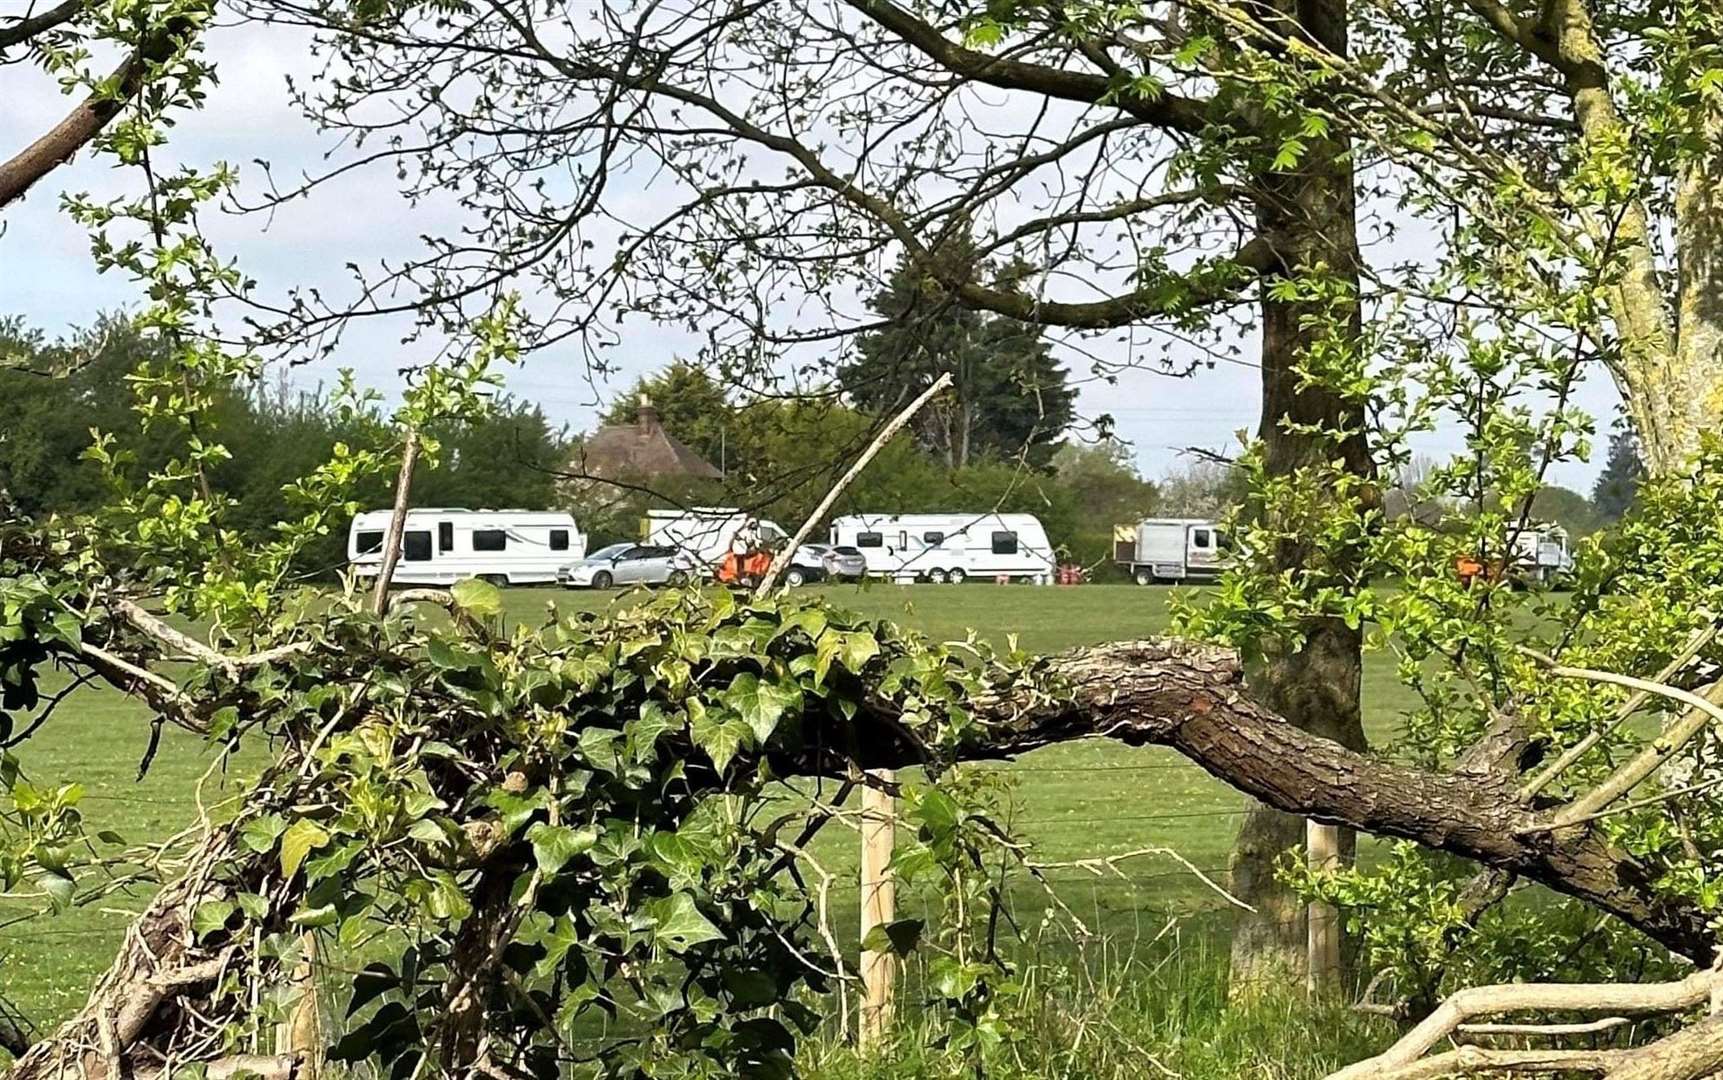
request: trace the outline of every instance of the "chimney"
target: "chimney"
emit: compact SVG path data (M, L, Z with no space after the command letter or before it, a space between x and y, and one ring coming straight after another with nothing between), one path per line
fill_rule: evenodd
M652 404L649 395L642 393L640 397L637 409L637 428L641 434L648 434L661 426L658 411Z

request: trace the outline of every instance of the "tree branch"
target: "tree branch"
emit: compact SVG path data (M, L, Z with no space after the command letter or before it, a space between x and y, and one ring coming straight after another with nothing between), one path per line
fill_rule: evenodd
M111 93L92 93L52 129L9 160L0 164L0 209L26 194L31 186L90 142L142 88L150 67L168 59L194 29L189 20L175 19L147 38L137 53L117 67L106 83L115 88Z
M1212 122L1210 102L1165 92L1153 98L1135 93L1119 80L1105 76L995 57L949 41L938 29L887 0L847 0L850 5L945 69L969 79L1008 90L1021 90L1070 101L1113 106L1158 127L1188 133L1199 132Z
M1078 650L1044 660L1041 674L1061 688L1052 694L1043 686L1017 685L974 700L970 708L982 728L971 757L1007 757L1057 742L1095 736L1172 747L1224 782L1278 809L1454 853L1576 897L1624 920L1674 951L1707 965L1715 943L1705 914L1680 899L1657 894L1647 868L1591 831L1523 832L1548 820L1520 804L1510 782L1413 768L1355 752L1292 725L1246 696L1240 662L1229 650L1174 640L1144 640ZM860 747L861 768L887 768L919 762L919 750L883 724L877 736ZM806 771L824 771L832 762L785 762Z
M1654 984L1508 984L1474 987L1459 991L1383 1053L1334 1072L1327 1080L1380 1080L1384 1077L1443 1076L1449 1072L1403 1071L1418 1064L1425 1054L1474 1017L1524 1011L1605 1012L1614 1015L1640 1015L1679 1012L1706 1002L1723 977L1716 971L1701 971L1677 982ZM1570 1063L1558 1068L1581 1068Z
M38 15L21 18L0 28L0 50L25 42L38 35L72 20L87 7L89 0L66 0L62 3Z
M952 372L946 371L932 385L882 427L873 440L858 458L830 489L790 540L775 556L755 591L756 595L766 595L798 549L819 521L824 517L838 497L865 468L883 447L934 397L951 385L953 379Z

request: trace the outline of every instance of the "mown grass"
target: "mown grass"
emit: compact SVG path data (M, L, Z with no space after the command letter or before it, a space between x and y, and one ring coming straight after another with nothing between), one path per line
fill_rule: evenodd
M1047 748L997 768L1014 782L1012 801L1016 829L1043 862L1112 855L1152 846L1171 847L1200 868L1222 875L1243 798L1170 752L1093 741ZM26 770L37 783L81 782L87 790L84 805L91 831L113 829L133 843L160 840L193 822L198 785L216 758L197 739L169 730L147 776L136 775L149 736L145 711L111 691L87 688L68 699L53 720L19 752ZM1175 861L1146 855L1122 864L1120 874L1100 877L1075 869L1049 872L1061 898L1091 928L1115 943L1146 941L1174 922L1179 941L1202 941L1201 951L1177 960L1174 982L1135 979L1109 997L1120 1014L1110 1022L1152 1026L1134 1036L1164 1047L1187 1038L1218 1045L1228 1021L1158 997L1205 994L1219 1001L1225 921L1216 915L1222 902ZM830 601L867 614L891 618L941 639L959 638L971 627L999 643L1012 633L1026 650L1041 651L1156 634L1168 625L1167 590L1122 586L1045 588L972 584L964 586L841 586L824 590ZM25 898L0 898L0 988L38 1025L52 1024L76 1008L144 896L121 893L51 918L11 922L31 905ZM1406 698L1387 661L1373 657L1366 669L1367 722L1375 739L1386 736ZM521 588L505 594L511 616L536 622L548 601L563 609L593 610L618 601L617 596ZM857 845L853 833L829 827L815 851L839 880L854 883ZM203 782L205 803L231 796L259 764L254 755L230 762ZM854 941L857 895L852 883L833 895L833 924L845 941ZM1011 892L1022 924L1034 926L1047 902L1031 885ZM1127 1075L1099 1062L1057 1075ZM920 896L904 895L903 914L916 914ZM840 1054L820 1066L845 1076ZM1245 1075L1229 1071L1208 1072L1194 1067L1184 1075ZM904 1061L902 1075L916 1075L914 1062Z

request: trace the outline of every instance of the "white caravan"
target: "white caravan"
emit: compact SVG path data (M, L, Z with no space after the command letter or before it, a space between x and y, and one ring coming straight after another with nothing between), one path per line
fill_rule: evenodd
M673 547L690 555L706 565L716 565L730 549L737 534L750 519L757 523L759 544L766 550L774 550L788 539L788 534L774 522L755 518L740 509L724 507L696 507L686 510L649 510L644 523L642 542L651 545Z
M1155 518L1130 525L1116 526L1114 532L1114 561L1126 567L1139 585L1213 579L1224 569L1230 544L1221 524L1210 520L1196 519Z
M408 510L400 556L391 581L404 584L441 585L476 576L496 584L555 583L559 568L585 558L586 542L573 517L565 512L514 510L472 510L453 508L424 508ZM382 550L393 513L389 509L361 513L354 518L349 532L348 557L354 573L371 577L379 572Z
M834 518L830 528L830 544L855 548L864 556L869 574L902 582L924 579L936 583L961 582L970 577L1026 578L1038 584L1051 584L1057 563L1043 525L1032 514L969 512L893 515L862 514Z

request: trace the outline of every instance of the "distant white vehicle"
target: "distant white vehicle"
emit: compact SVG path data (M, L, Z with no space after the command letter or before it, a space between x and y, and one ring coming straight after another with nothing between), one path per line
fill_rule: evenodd
M767 550L774 550L789 538L785 530L772 521L759 519L739 509L726 507L695 507L687 510L652 510L647 513L642 543L675 548L710 566L717 564L731 548L738 533L751 521L756 524L758 545Z
M1026 578L1038 584L1051 584L1057 562L1043 525L1034 515L1017 513L962 512L895 515L862 514L837 517L830 526L830 544L855 548L863 555L870 575L901 581L961 582L970 577Z
M1215 521L1200 519L1151 518L1132 525L1116 526L1114 532L1114 561L1127 567L1137 584L1146 586L1159 582L1172 583L1190 580L1211 580L1219 575L1226 565L1230 543L1221 525Z
M471 510L455 508L418 508L408 510L400 556L391 581L404 584L439 585L477 576L498 585L556 582L559 568L584 558L587 542L570 513L520 510ZM357 514L349 530L348 557L354 573L372 577L379 572L382 550L393 512L388 509Z
M1515 572L1523 578L1545 584L1553 582L1571 573L1575 565L1566 531L1558 525L1532 523L1517 535L1515 542Z

